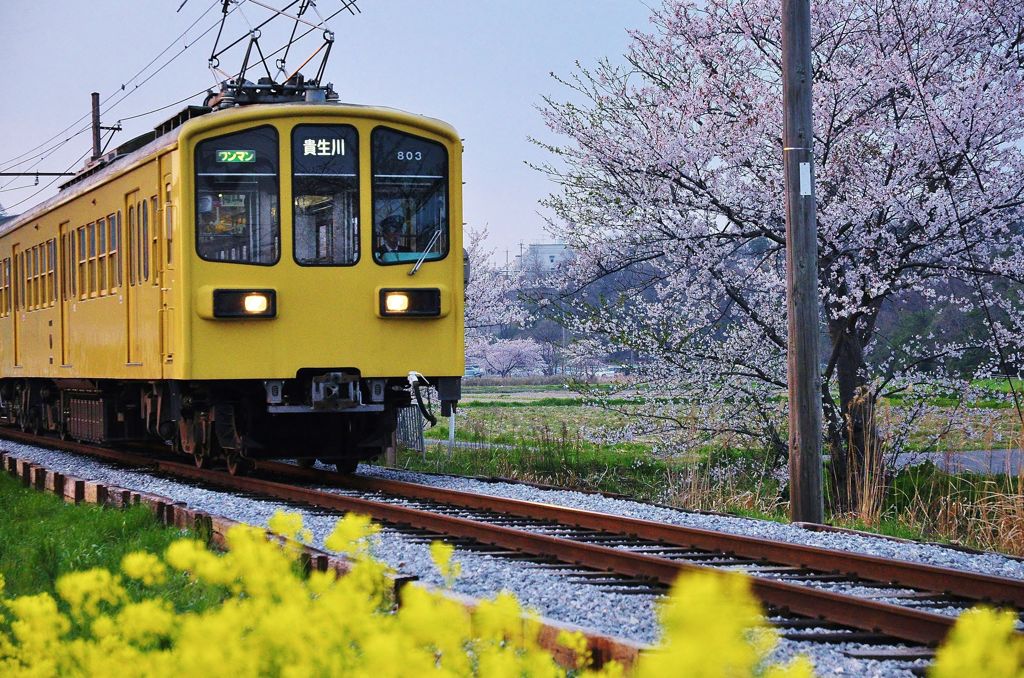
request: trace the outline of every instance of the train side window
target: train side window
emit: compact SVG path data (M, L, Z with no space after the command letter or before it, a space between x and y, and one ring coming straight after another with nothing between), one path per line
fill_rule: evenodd
M88 288L89 296L94 296L97 292L96 257L96 224L94 222L87 225L87 246Z
M135 207L136 215L136 221L133 235L134 241L134 245L132 253L136 275L136 280L137 284L142 284L143 279L142 266L142 252L144 245L141 239L142 207L142 203L136 203Z
M6 273L9 261L10 260L5 258L0 263L0 317L6 317L9 313L8 295L9 285Z
M148 211L147 200L141 201L141 229L140 246L142 266L141 267L142 273L141 280L149 280L149 239L148 216Z
M135 217L134 206L129 206L128 211L128 225L127 234L126 253L128 261L129 275L129 281L130 285L135 285L136 281L135 264L134 251L135 253Z
M173 222L172 199L172 191L170 183L166 183L164 197L164 217L166 233L165 239L166 241L166 260L167 264L172 264Z
M97 278L97 293L104 296L107 292L106 275L107 259L106 220L102 218L96 222L97 234L97 247L96 256Z
M19 252L14 259L15 295L15 309L19 310L23 307L24 301L24 252Z
M107 218L108 235L107 240L108 247L107 254L108 287L112 292L119 284L118 275L119 271L118 248L118 239L117 214L110 214Z
M38 284L40 269L40 264L39 257L40 253L38 245L31 248L32 255L31 270L31 274L29 286L30 293L29 300L29 307L31 311L39 307L39 293Z
M159 209L159 200L157 196L151 196L150 200L151 206L152 221L153 225L150 234L149 242L150 244L150 259L154 268L152 278L153 285L159 285L157 272L159 265L159 234L160 228Z
M52 239L48 241L49 247L49 254L48 261L49 265L48 276L48 286L50 294L50 306L54 305L57 300L57 287L56 283L57 277L57 239Z
M279 259L280 239L279 188L279 143L276 129L270 126L262 126L201 141L195 147L195 164L196 246L198 255L204 260L273 266Z
M0 267L0 298L0 316L4 317L9 316L12 310L11 299L12 301L12 293L11 258L4 258Z
M123 286L122 271L122 267L121 263L123 257L122 252L124 252L122 222L122 212L119 210L116 214L116 236L117 250L115 253L116 264L115 262L117 282L118 287Z
M371 134L372 202L374 259L382 265L436 260L446 257L448 250L448 152L441 143L384 127L376 127Z
M293 129L291 146L293 182L294 259L301 265L351 265L357 263L359 255L358 137L355 128L347 125L298 125Z
M78 287L79 299L86 299L88 294L87 281L87 265L86 230L84 226L78 228L78 246L77 250L78 282Z
M69 242L68 255L68 265L70 285L70 298L74 298L76 294L76 282L77 262L75 253L76 251L76 240L75 231L71 230L67 237Z

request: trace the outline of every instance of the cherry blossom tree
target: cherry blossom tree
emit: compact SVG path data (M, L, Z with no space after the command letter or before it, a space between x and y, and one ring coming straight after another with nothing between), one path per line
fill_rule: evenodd
M493 260L493 250L486 247L487 229L466 229L466 252L471 274L465 292L465 323L467 356L477 353L479 348L492 340L494 333L505 327L523 322L527 313L517 297L520 284L519 275L498 267Z
M653 12L651 32L634 32L623 66L607 60L558 80L569 92L545 99L544 120L565 141L546 146L555 157L543 169L561 186L549 200L552 234L577 254L563 282L562 310L572 311L574 332L603 337L610 348L631 348L646 358L637 384L674 394L681 406L645 410L650 420L700 438L732 433L757 437L785 454L785 415L778 403L786 384L785 236L783 202L780 25L778 0L668 0ZM1024 360L1024 235L1020 226L1024 181L1024 4L1010 0L893 0L878 3L834 0L812 3L815 150L823 370L822 395L833 479L841 508L855 502L858 474L866 473L878 429L874 406L882 395L921 393L923 385L966 386L942 369L945 362L982 347L989 358L981 371L1019 370ZM991 326L980 338L927 325L897 338L879 326L880 314L899 315L921 301L956 317L983 308ZM620 281L616 295L586 296L587 287L610 278Z
M503 377L508 377L517 372L526 373L533 373L544 369L545 364L541 345L532 339L496 339L490 342L477 344L470 355L490 372L495 373Z

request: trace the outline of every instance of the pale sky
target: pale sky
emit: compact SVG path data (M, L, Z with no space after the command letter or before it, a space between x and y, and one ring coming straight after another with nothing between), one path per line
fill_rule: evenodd
M471 226L488 225L498 260L519 253L519 242L548 242L538 202L555 188L523 161L544 161L547 155L527 141L528 135L551 140L536 108L544 94L567 95L548 74L570 75L577 60L586 66L605 56L620 62L631 29L647 29L650 11L642 0L359 0L360 15L341 14L329 22L337 37L324 79L333 83L343 102L389 106L442 119L455 126L464 139L465 219ZM0 59L7 83L0 109L0 171L64 171L92 145L88 130L45 158L14 166L9 162L89 114L89 93L98 90L109 108L122 95L117 91L166 47L174 45L124 91L132 93L103 114L103 125L166 105L214 84L207 63L215 33L198 38L219 17L219 0L190 0L176 13L181 0L1 0L0 5ZM29 198L51 178L40 178L40 187L32 187L33 179L0 177L0 203L16 214L56 193L56 185ZM152 128L190 103L202 104L201 96L162 111L127 121L111 143L112 147ZM257 24L270 14L250 0L228 20L224 37L243 35L247 22ZM299 66L321 42L311 35L288 56L288 72ZM138 89L134 85L169 60L186 43L194 45ZM260 42L270 51L283 44L285 38L267 28ZM220 61L225 70L237 71L243 57L237 48ZM341 7L341 0L319 0L317 7L324 17ZM88 124L87 117L65 134L26 156L32 157ZM271 25L290 32L291 24L282 19ZM199 18L184 40L174 39ZM285 0L258 0L282 8Z

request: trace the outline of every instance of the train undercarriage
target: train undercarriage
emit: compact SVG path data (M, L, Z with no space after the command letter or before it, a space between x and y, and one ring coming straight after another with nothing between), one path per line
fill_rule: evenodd
M60 438L103 444L130 442L159 442L192 459L200 468L223 462L232 474L246 473L253 460L291 458L308 465L317 460L336 465L339 471L353 472L359 462L380 456L393 442L398 408L410 405L417 385L406 378L363 379L354 371L301 370L293 380L144 381L69 379L5 379L0 382L0 419L27 431L56 433ZM429 381L437 387L444 414L458 401L461 382L458 378L444 377Z

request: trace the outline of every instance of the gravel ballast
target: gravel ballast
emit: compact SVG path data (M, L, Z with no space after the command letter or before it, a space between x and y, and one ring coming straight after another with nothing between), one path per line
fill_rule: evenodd
M488 598L505 589L515 594L523 604L550 618L645 643L657 641L656 596L647 595L625 595L571 583L558 570L541 569L510 559L457 550L455 557L463 569L453 588L457 593ZM559 490L544 490L522 485L407 473L364 464L359 470L366 474L519 499L539 501L635 517L776 538L776 533L789 537L785 540L837 548L849 539L858 543L846 549L886 556L895 547L906 557L909 546L851 535L816 533L768 522L694 514L593 495ZM60 472L116 486L163 495L197 509L263 527L282 503L212 490L67 453L6 441L3 448L14 454ZM810 656L820 676L910 677L909 663L848 658L842 652L866 647L857 643L826 645L781 640L772 657L779 661L802 653ZM431 562L429 545L385 527L373 547L374 555L401 573L418 576L422 581L441 587L444 581ZM929 552L949 550L921 545L912 551L924 561L953 566L962 559L977 561L966 567L1004 576L1024 576L1020 563L990 555L978 556L951 551L945 561ZM288 510L301 512L313 535L312 544L321 549L338 516L318 510L284 505Z

